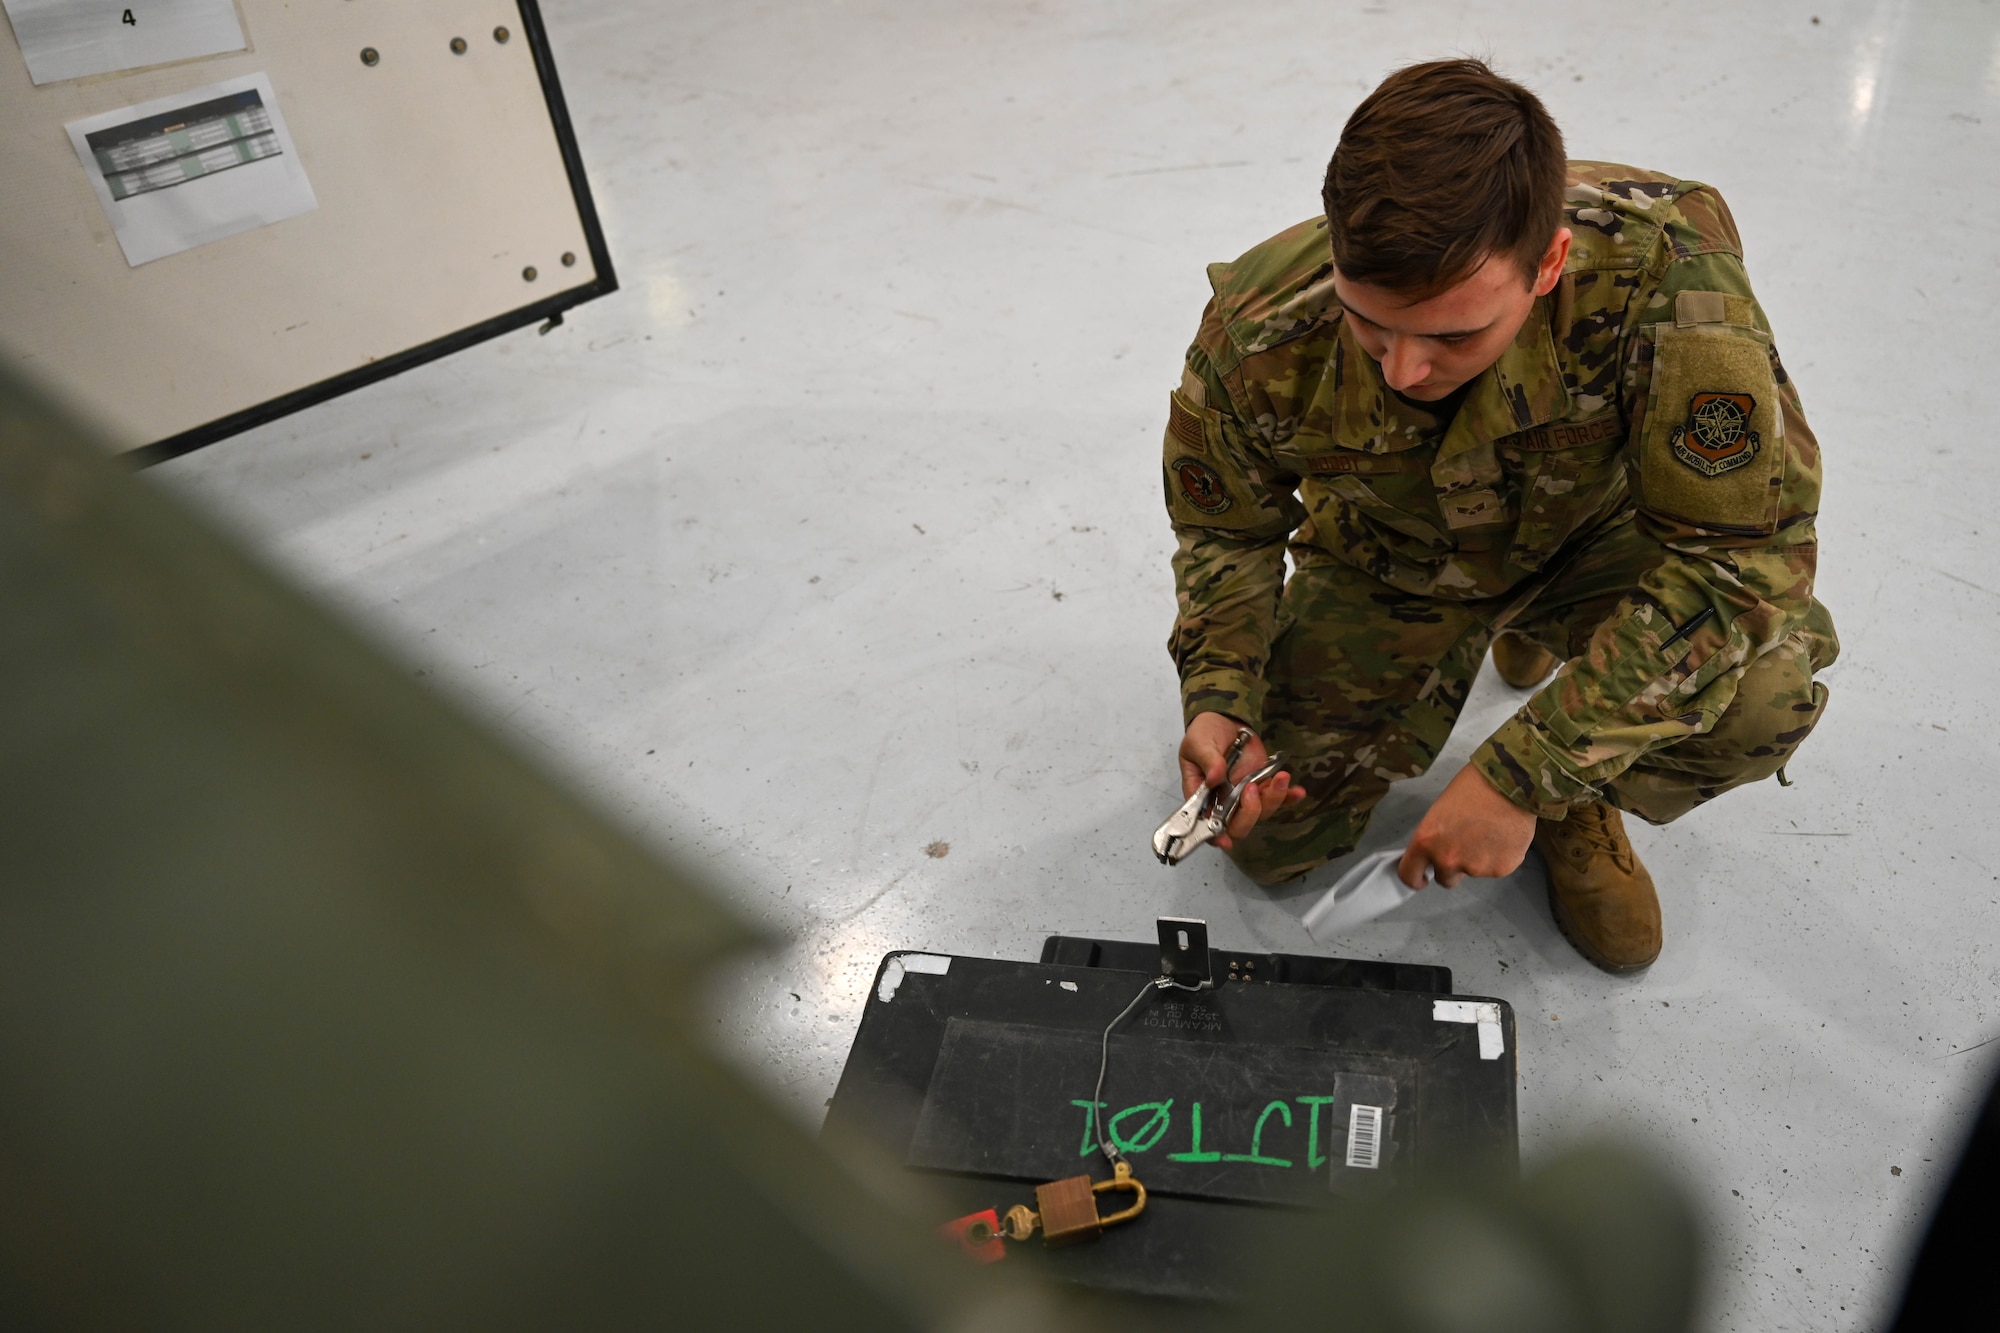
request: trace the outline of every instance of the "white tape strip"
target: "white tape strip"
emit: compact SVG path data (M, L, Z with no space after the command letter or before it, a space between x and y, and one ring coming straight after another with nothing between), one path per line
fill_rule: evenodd
M947 975L951 962L951 957L916 953L905 953L892 956L884 967L878 987L878 998L884 1003L892 1001L905 975L913 973L937 975Z
M1500 1006L1496 1003L1462 1000L1435 1000L1433 1011L1434 1022L1477 1023L1480 1059L1485 1060L1498 1059L1504 1052L1504 1032L1501 1022Z

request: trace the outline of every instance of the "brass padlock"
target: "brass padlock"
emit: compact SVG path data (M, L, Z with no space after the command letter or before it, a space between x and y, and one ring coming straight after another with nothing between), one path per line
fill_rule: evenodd
M1031 1210L1019 1204L1007 1212L1003 1230L1009 1238L1021 1242L1040 1229L1047 1246L1055 1247L1096 1238L1105 1227L1134 1219L1144 1211L1147 1197L1145 1188L1133 1175L1128 1164L1122 1160L1115 1163L1113 1179L1094 1183L1088 1175L1080 1175L1039 1186L1036 1190L1037 1209ZM1109 1216L1099 1217L1094 1196L1110 1191L1128 1191L1136 1196L1130 1207Z

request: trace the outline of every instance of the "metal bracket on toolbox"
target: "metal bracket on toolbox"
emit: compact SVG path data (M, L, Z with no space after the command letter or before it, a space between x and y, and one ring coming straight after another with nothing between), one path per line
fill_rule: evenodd
M1212 964L1205 919L1161 917L1157 919L1161 974L1179 986L1207 988L1213 985Z

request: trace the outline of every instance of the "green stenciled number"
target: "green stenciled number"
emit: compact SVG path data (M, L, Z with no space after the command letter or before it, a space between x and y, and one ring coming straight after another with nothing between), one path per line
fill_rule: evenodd
M1164 1135L1170 1124L1170 1109L1174 1102L1170 1099L1165 1101L1140 1104L1126 1108L1108 1120L1107 1127L1110 1139L1114 1146L1123 1152L1142 1153L1155 1146ZM1141 1112L1151 1112L1150 1116L1130 1140L1121 1135L1119 1125L1127 1118Z
M1190 1151L1168 1154L1169 1160L1180 1162L1216 1162L1222 1160L1222 1156L1219 1152L1202 1150L1202 1111L1201 1102L1191 1102L1192 1134Z
M1329 1096L1295 1097L1299 1103L1310 1107L1308 1147L1308 1169L1313 1170L1326 1163L1328 1159L1318 1153L1317 1144L1321 1107L1335 1103L1337 1098Z
M1093 1103L1087 1100L1072 1099L1070 1105L1085 1110L1083 1136L1079 1153L1079 1157L1087 1157L1097 1150L1095 1131L1095 1120L1096 1108L1100 1106L1108 1106L1108 1103Z
M1285 1167L1289 1168L1293 1164L1291 1160L1263 1155L1261 1148L1261 1139L1267 1121L1274 1112L1281 1114L1285 1126L1289 1128L1294 1121L1288 1104L1281 1100L1274 1100L1267 1104L1256 1121L1253 1132L1250 1154L1225 1154L1221 1160L1232 1162L1243 1162Z

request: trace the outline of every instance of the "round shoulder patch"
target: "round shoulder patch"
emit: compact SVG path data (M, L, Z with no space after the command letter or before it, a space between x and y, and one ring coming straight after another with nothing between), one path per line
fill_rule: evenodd
M1670 438L1671 449L1681 462L1706 476L1718 476L1749 464L1758 453L1761 443L1759 433L1748 428L1756 404L1753 396L1739 393L1699 392L1691 396L1686 421L1675 428Z
M1175 460L1169 465L1176 477L1185 498L1196 510L1209 515L1221 514L1231 507L1232 501L1219 474L1209 465L1197 459L1184 456Z

